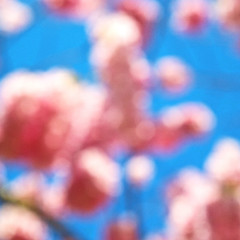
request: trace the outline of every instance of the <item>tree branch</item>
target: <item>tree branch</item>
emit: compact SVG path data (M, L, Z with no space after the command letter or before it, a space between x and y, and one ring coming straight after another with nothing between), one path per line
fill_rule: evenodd
M6 203L19 206L24 208L32 212L38 216L39 217L53 229L60 234L63 238L63 239L72 240L85 240L83 237L79 238L75 236L74 235L64 224L57 219L53 217L36 205L24 200L20 199L17 198L8 193L5 189L1 188L0 189L0 200L4 203Z

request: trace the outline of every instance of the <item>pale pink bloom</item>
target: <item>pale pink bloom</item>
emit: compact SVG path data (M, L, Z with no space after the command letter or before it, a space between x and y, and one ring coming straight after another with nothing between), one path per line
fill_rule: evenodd
M32 13L29 7L26 5L17 0L4 0L0 2L0 30L7 33L17 33L23 30L29 25L33 18Z
M188 66L182 61L179 58L175 57L167 56L169 57L164 57L159 60L156 67L156 77L164 91L169 92L167 93L174 94L185 93L189 88L192 83L193 76L192 72Z
M15 240L19 239L24 240L42 240L47 239L47 237L46 226L42 223L38 217L29 211L23 208L18 207L14 206L6 205L0 208L0 238L2 239L11 240Z
M205 205L200 205L194 201L186 195L183 195L178 197L173 201L169 207L168 227L167 232L168 238L172 240L209 240L209 227L206 220Z
M217 0L215 4L215 10L217 18L219 21L226 29L238 31L240 24L240 2L237 0Z
M121 12L117 12L115 13L107 14L94 22L90 33L95 41L104 43L107 47L108 44L113 45L117 47L122 46L128 46L138 44L141 38L141 35L137 25L136 21L126 14Z
M176 2L174 3L172 11L173 11L172 16L172 24L173 26L177 31L191 33L197 32L203 29L208 19L208 2L205 0L176 0Z
M182 144L185 139L185 136L181 130L181 126L183 125L185 120L184 116L182 112L178 106L174 106L176 107L172 107L164 109L160 115L160 116L156 123L156 129L155 133L152 144L153 143L152 147L158 151L159 150L162 152L166 153L174 151Z
M146 88L149 84L150 74L150 67L148 62L139 54L135 52L129 51L125 48L118 48L112 54L108 60L105 65L98 68L102 80L106 83L109 88L108 90L111 97L115 99L119 104L127 104L127 106L132 107L134 103L139 108L144 102L139 102L138 97L142 98L147 96L146 92ZM122 97L127 95L129 96L129 102ZM130 105L126 103L130 103Z
M66 209L65 200L65 190L63 184L57 183L53 183L55 184L46 185L45 187L40 194L41 194L39 201L39 203L38 203L45 212L53 216L57 216L57 217L61 216L65 213Z
M205 207L212 202L218 198L219 194L217 186L203 176L196 172L192 171L187 171L180 174L180 177L176 181L170 188L171 192L169 192L170 196L169 209L169 230L170 239L177 240L177 239L186 240L207 240L209 235L209 229L206 218L205 211Z
M106 67L99 69L101 75L104 82L107 84L110 98L113 103L122 111L124 110L126 112L131 115L137 111L137 112L141 109L142 111L145 106L144 103L148 96L146 90L149 81L150 75L149 66L146 60L141 58L137 55L133 55L132 53L128 52L121 48L112 55ZM128 98L124 97L128 95ZM126 113L123 115L127 116Z
M109 43L110 47L114 44L116 47L123 46L128 46L138 44L141 38L141 35L137 25L136 21L126 14L121 12L117 12L115 13L107 14L94 22L90 33L95 41L100 42L101 42L107 46Z
M190 200L196 204L201 205L203 206L212 201L216 199L219 195L219 190L218 186L204 175L197 171L193 169L188 169L183 171L182 171L174 182L170 184L170 185L167 190L167 194L168 198L170 201L174 201L179 197L183 196L187 196Z
M119 140L118 131L119 122L121 121L121 117L117 111L111 107L109 105L109 101L107 101L106 104L102 105L101 111L99 111L97 115L95 115L95 120L91 122L87 122L91 124L86 124L89 128L87 132L86 136L81 147L81 148L96 147L100 148L110 153L110 152L115 151L115 149Z
M126 171L127 177L131 184L135 185L140 187L146 184L153 178L154 174L154 165L151 159L145 156L144 156L138 155L140 156L135 156L129 159L126 167Z
M169 211L168 222L169 220L169 230L171 233L172 237L170 238L175 239L177 235L180 239L184 239L183 236L187 238L188 235L194 235L194 229L193 224L194 224L197 212L199 213L199 207L194 204L188 197L184 196L180 196L173 202L171 204Z
M125 217L111 222L106 231L106 240L139 240L138 233L137 224L135 220L131 218Z
M64 16L68 16L75 19L81 19L79 20L86 18L95 13L98 9L103 7L105 3L105 0L43 0L47 7L53 11L59 14L63 14Z
M198 103L190 102L185 104L179 105L180 111L182 111L182 113L184 117L184 122L182 126L181 127L181 131L186 135L192 137L200 137L205 134L209 133L214 128L215 124L215 117L212 111L205 105L201 103Z
M103 89L97 86L80 85L76 96L72 92L72 97L75 98L76 103L73 108L69 108L68 116L70 123L70 127L67 138L65 139L66 145L62 146L61 153L59 157L67 160L71 159L73 155L81 149L92 147L99 147L107 150L107 149L111 148L111 143L114 144L115 138L114 129L111 122L108 121L106 114L108 101L106 93Z
M79 213L87 214L92 213L102 207L113 197L118 193L119 182L120 178L120 173L119 169L118 164L112 161L105 153L100 150L94 148L90 148L85 150L80 153L78 158L73 164L72 170L66 183L66 203L70 209Z
M121 0L118 5L118 9L124 12L130 16L134 19L135 19L139 26L142 35L145 41L147 39L153 30L153 26L157 19L161 14L161 8L160 4L156 1L148 0Z
M79 101L76 108L72 113L71 118L71 130L67 148L66 149L68 152L71 148L73 152L77 152L80 148L84 148L95 144L101 144L102 141L103 145L109 138L108 130L103 119L105 113L107 101L106 94L104 90L98 87L88 86L83 85L80 92L78 97ZM105 131L105 135L100 131Z
M226 138L219 141L214 148L212 152L209 156L207 160L205 165L207 170L212 177L221 182L228 182L228 181L232 182L238 181L235 183L239 183L240 177L239 179L240 173L240 146L239 142L233 139L229 138Z
M203 104L199 103L189 102L190 103L180 104L176 106L164 109L160 115L158 122L156 124L156 131L155 135L153 139L153 148L159 148L159 150L168 152L174 150L181 145L184 141L200 137L210 132L213 128L215 124L215 118L211 110Z
M135 48L139 46L141 42L141 34L136 21L130 17L126 14L118 12L120 13L116 13L108 14L99 18L97 18L90 28L90 33L92 37L95 42L92 49L91 58L92 63L99 68L102 68L109 64L110 58L117 52L119 52L119 49L124 49L132 52L132 48Z

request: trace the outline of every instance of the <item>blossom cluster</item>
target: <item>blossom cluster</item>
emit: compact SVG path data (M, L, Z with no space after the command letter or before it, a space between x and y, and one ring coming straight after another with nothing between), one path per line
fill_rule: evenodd
M169 185L167 192L169 208L168 227L166 235L166 239L201 239L208 240L219 239L223 240L234 239L239 239L240 202L239 195L240 186L239 177L239 165L240 147L239 142L234 139L226 138L218 142L209 156L205 164L205 174L192 169L185 170Z

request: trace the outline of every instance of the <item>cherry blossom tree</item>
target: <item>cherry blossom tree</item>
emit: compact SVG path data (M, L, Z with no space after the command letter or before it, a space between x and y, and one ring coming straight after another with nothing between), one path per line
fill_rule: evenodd
M170 54L152 62L148 59L146 52L156 29L160 28L165 16L163 3L153 0L120 0L116 1L98 0L40 0L39 4L44 10L46 15L62 19L68 19L85 28L91 43L88 59L98 80L95 85L83 80L71 69L55 66L47 70L20 69L5 73L1 80L0 95L0 154L1 158L0 187L0 239L9 240L50 240L51 231L57 232L59 238L66 240L87 240L84 233L80 236L69 229L66 224L69 216L75 216L89 219L93 215L110 208L120 195L125 195L125 213L114 215L102 231L98 239L115 240L164 240L240 240L240 143L232 138L219 139L206 161L203 172L189 168L179 172L177 177L165 186L165 196L167 208L166 229L161 233L143 233L141 205L137 210L135 200L141 202L141 193L158 173L152 155L163 157L176 154L186 146L206 140L218 123L213 110L201 101L186 101L170 106L164 106L156 115L152 114L149 104L153 88L163 95L173 99L182 96L193 89L198 72L186 61ZM237 33L240 23L240 2L236 0L217 0L212 2L205 0L176 0L171 2L168 25L178 35L199 37L208 25L215 21L228 34ZM31 6L18 0L0 0L0 35L5 36L16 36L30 27L34 28L34 12ZM21 176L10 181L7 176L8 165L25 167Z

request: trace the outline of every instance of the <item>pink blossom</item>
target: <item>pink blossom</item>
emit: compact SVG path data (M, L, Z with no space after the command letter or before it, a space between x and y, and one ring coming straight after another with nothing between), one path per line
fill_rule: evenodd
M153 139L153 148L155 148L165 152L170 152L174 150L187 140L194 139L203 136L208 133L212 130L215 124L215 118L211 110L204 105L200 103L190 103L180 104L176 106L164 109L160 115L158 122L156 124L156 131L155 135Z
M231 30L238 31L240 24L240 4L238 0L217 0L215 4L215 10L217 18L222 25L227 29Z
M172 22L173 26L177 31L191 33L198 32L203 29L207 21L208 17L208 5L207 1L203 0L177 0L173 6Z
M57 156L59 150L63 148L71 126L72 111L77 106L79 90L78 85L74 82L72 73L57 70L51 70L50 72L35 74L23 71L10 74L3 81L3 85L1 91L2 104L1 121L0 148L1 155L8 159L22 158L28 161L29 164L37 168L45 168L51 165Z
M180 196L182 197L179 197L172 203L170 207L169 220L169 227L168 231L170 232L170 239L177 240L175 239L187 240L196 239L195 225L199 225L202 220L201 212L201 208L200 207L195 205L191 200L185 196Z
M215 146L212 152L209 156L207 160L205 165L208 172L212 177L221 183L232 183L239 184L240 168L240 146L239 142L233 139L229 138L225 138L225 139L220 140Z
M140 187L145 185L146 184L153 178L154 172L154 167L153 163L151 159L145 156L135 156L128 160L128 162L126 168L126 172L128 179L131 183L132 184Z
M114 13L106 15L96 19L92 24L90 28L90 34L95 42L93 46L91 56L91 60L94 65L99 68L103 68L108 65L111 57L117 52L121 49L129 50L131 51L140 45L142 41L142 38L137 22L126 14L120 12L118 13Z
M214 128L215 124L215 117L212 111L205 105L201 103L192 103L190 102L185 104L179 105L179 109L182 113L184 118L183 124L181 126L181 130L186 136L193 137L200 137L203 135L208 133Z
M4 206L0 208L0 237L1 239L12 240L19 240L17 239L26 240L42 240L47 239L46 233L46 227L34 214L23 208L7 205Z
M108 227L106 234L106 240L137 240L139 239L137 229L137 225L134 219L128 218L121 218L117 220L110 223L110 224Z
M71 17L75 19L82 19L88 17L100 8L105 4L105 0L43 0L47 7L53 11L57 13L65 15Z
M46 185L45 186L39 194L40 194L38 204L42 209L50 215L53 216L57 217L62 216L66 211L65 201L65 197L64 184L56 183L52 183L54 184Z
M169 56L170 57L165 57L160 59L157 64L156 71L156 76L163 90L171 94L175 94L184 93L188 90L192 82L193 75L192 72L188 66L178 58Z
M169 226L168 230L170 239L177 240L177 239L186 240L207 240L210 233L209 227L207 221L205 212L206 206L210 204L214 201L219 198L219 190L216 184L209 179L204 175L196 171L186 170L181 172L177 179L171 184L168 190L169 204Z
M186 169L188 170L183 170L179 175L169 186L167 190L167 196L169 201L175 201L178 197L187 196L193 202L196 204L201 205L205 205L210 202L214 200L218 197L219 193L219 189L217 185L213 182L208 177L193 169Z
M124 12L130 16L134 19L135 19L139 26L141 33L144 38L146 41L150 34L153 29L153 26L157 19L161 14L161 10L160 6L156 1L148 0L121 0L119 4L118 9Z
M29 7L26 5L17 0L3 0L1 1L0 2L0 30L1 30L6 33L17 33L23 30L29 25L33 18L32 13Z
M211 233L210 238L210 240L216 240L214 239L223 240L236 240L240 239L240 228L239 230L240 222L240 205L238 200L230 197L222 197L220 198L214 202L208 205L206 210L207 214L207 218L210 228Z
M109 135L109 130L111 127L106 126L105 117L107 106L107 102L108 100L105 91L99 87L95 86L91 86L83 85L79 93L78 100L76 107L72 112L71 117L71 129L68 144L66 148L67 152L71 149L70 153L78 151L79 149L94 145L100 147L98 146L103 146L111 139ZM106 133L103 136L102 132Z
M106 155L101 151L97 149L87 149L81 152L77 160L73 164L72 170L68 180L67 179L66 194L66 202L71 210L76 211L80 213L87 214L94 212L106 204L117 192L119 181L120 174L119 169L117 164L115 163Z
M94 61L100 74L102 80L106 85L108 89L108 95L110 104L109 108L111 113L113 111L116 117L115 126L117 134L122 144L131 149L142 148L153 136L154 128L153 124L143 111L146 105L147 93L146 89L149 85L150 73L150 68L148 62L143 57L139 51L139 47L136 43L136 37L132 38L128 35L121 37L117 36L124 33L113 28L112 33L110 30L111 41L104 43L108 38L105 35L96 42L95 49L93 50L92 57L96 57L96 49L100 49L98 43L103 41L104 45L102 45L103 55L107 53L107 57L102 61ZM124 21L129 18L124 15L120 15L117 19L124 16ZM102 32L107 31L108 28L103 28ZM129 34L133 34L132 29ZM107 23L111 25L111 22ZM126 25L122 25L123 28ZM102 57L101 53L99 56Z

